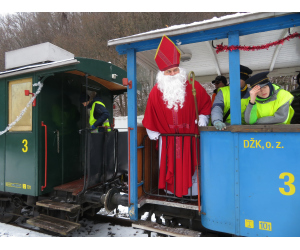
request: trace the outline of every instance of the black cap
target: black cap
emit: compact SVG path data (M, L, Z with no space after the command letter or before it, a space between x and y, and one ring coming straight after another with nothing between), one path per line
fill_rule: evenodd
M225 77L221 75L219 76L217 76L213 82L212 80L212 83L216 83L217 81L221 81L226 85L227 84L227 80L226 77Z
M249 68L245 66L241 65L240 66L240 79L246 81L250 76L248 75L251 75L253 71Z
M247 80L246 79L246 84L250 84L251 88L252 88L257 85L260 85L258 86L263 87L269 83L269 78L267 76L269 73L269 71L265 71L267 72L262 72L254 75Z
M89 101L90 98L89 95L85 94L86 93L81 93L80 98L80 103L83 103Z

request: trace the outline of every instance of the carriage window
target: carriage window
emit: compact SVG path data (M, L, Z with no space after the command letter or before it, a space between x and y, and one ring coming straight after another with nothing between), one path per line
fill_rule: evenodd
M9 81L9 124L16 120L16 118L20 115L21 111L25 108L27 104L30 100L32 96L31 95L27 96L25 96L25 90L29 90L29 92L32 92L32 78L27 78L25 79L16 80L12 81ZM15 123L17 124L11 128L10 131L32 131L32 106L29 106L27 110L19 122Z

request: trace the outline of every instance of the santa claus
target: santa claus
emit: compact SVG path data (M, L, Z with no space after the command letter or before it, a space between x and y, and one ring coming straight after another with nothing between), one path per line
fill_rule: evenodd
M150 92L143 121L142 123L147 130L148 135L151 140L156 140L160 137L160 160L159 189L165 189L173 193L179 197L186 195L190 195L190 189L193 185L192 195L197 195L197 177L195 169L197 165L196 152L196 147L199 154L199 140L196 141L195 136L165 136L165 134L187 134L192 135L199 134L198 126L207 126L211 109L211 101L209 96L199 82L195 81L196 94L199 119L199 123L197 124L194 98L192 92L192 86L187 79L187 73L184 69L179 67L180 57L180 52L173 42L164 35L156 52L155 60L160 70L156 78L157 82Z

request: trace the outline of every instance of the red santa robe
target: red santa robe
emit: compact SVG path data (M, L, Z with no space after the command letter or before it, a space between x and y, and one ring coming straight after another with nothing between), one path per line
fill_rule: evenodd
M192 185L192 178L197 164L196 157L195 137L185 136L182 143L182 137L175 137L176 144L174 144L174 136L169 136L167 141L165 136L162 136L162 148L160 165L159 184L159 189L166 189L172 192L178 197L181 197L188 194L188 190ZM195 123L196 115L194 99L192 92L192 85L187 81L185 100L182 108L178 107L177 112L173 108L169 110L163 100L163 94L158 88L156 84L150 92L143 121L142 122L145 127L150 130L159 132L161 134L199 134L198 127ZM196 90L197 103L198 107L198 114L206 115L210 115L211 111L211 100L205 89L196 80L194 85ZM175 182L176 184L174 193L174 172L175 172ZM197 148L199 153L199 142ZM174 167L174 157L176 165ZM175 151L176 156L173 155Z

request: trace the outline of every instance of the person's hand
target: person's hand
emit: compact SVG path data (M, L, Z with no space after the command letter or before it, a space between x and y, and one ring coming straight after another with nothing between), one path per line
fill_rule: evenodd
M93 125L92 124L91 129L96 129L97 127Z
M226 129L226 124L220 121L216 121L214 124L214 127L218 130L222 130Z
M152 140L158 140L160 135L159 131L158 133L157 131L155 135L153 135L152 139L150 138Z
M252 89L251 89L249 93L250 95L250 99L251 103L252 103L254 104L259 91L261 90L259 89L261 89L259 85L254 86Z
M151 141L152 140L158 140L158 139L160 135L160 133L159 132L150 130L146 128L147 133Z
M199 121L198 125L199 127L203 126L207 126L209 121L209 116L207 115L208 116L204 115L199 115Z

